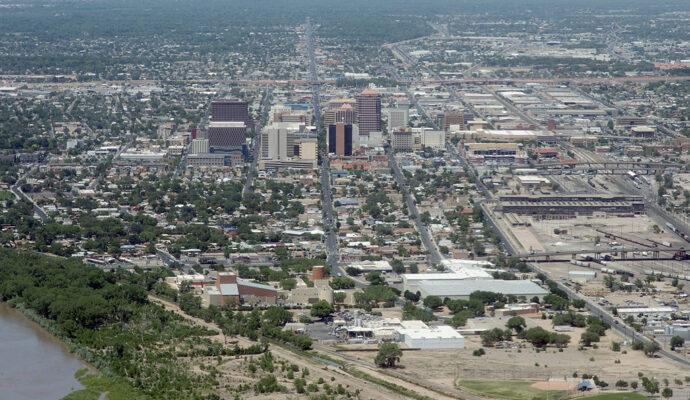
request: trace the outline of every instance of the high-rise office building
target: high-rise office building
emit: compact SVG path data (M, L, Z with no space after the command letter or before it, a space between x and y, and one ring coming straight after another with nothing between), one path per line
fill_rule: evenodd
M246 126L244 122L221 122L211 121L208 131L208 139L210 148L215 152L241 151L246 139Z
M443 124L442 126L444 130L448 130L451 125L459 125L461 130L465 130L465 120L463 112L446 112L443 117Z
M331 153L342 156L350 156L352 155L355 131L352 124L337 123L335 124L329 125L328 132L328 152Z
M248 103L237 99L218 99L211 102L211 121L218 122L243 122L247 126L251 126L252 122L249 116L248 109Z
M414 144L414 140L412 132L408 129L406 130L394 131L391 138L391 146L393 151L397 151L408 152L412 150Z
M409 110L402 108L396 108L394 109L390 109L388 115L388 132L394 132L396 129L405 128L408 126L409 114Z
M209 144L209 140L207 139L193 139L192 142L191 153L194 154L200 154L209 153L210 149Z
M287 129L268 127L262 131L261 148L261 155L263 159L280 160L285 160L293 157L297 154L299 154L299 144L295 144L295 134Z
M344 104L337 110L336 110L334 123L355 124L356 122L356 113L353 107L349 104Z
M356 96L356 105L355 109L357 114L357 120L360 135L364 136L368 136L370 131L381 131L381 99L380 95L370 88L365 88L361 93Z

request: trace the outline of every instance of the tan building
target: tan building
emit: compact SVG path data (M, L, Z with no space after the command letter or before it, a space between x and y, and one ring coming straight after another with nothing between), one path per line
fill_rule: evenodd
M393 132L391 139L391 146L394 151L412 151L414 143L412 132L409 129L404 131L399 131Z
M330 286L328 280L321 279L313 281L315 286L311 287L304 286L296 288L290 291L288 298L288 302L295 305L306 305L313 304L324 299L330 303L333 303L333 290Z
M443 120L443 129L448 130L451 125L459 125L460 130L465 130L465 121L463 113L453 112L448 112L444 113Z

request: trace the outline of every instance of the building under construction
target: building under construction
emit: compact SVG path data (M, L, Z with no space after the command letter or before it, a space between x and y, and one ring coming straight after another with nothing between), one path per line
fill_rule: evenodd
M645 214L644 200L642 196L626 195L586 194L568 194L564 195L546 195L542 196L512 195L500 196L497 209L503 212L524 215L563 216L590 215L598 212L605 213L635 215L634 214Z

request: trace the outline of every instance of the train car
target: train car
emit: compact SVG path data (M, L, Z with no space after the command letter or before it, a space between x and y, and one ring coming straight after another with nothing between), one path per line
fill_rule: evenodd
M628 173L627 174L631 179L635 179L637 177L637 173L633 172L635 171L630 170L626 172Z
M634 277L634 273L630 272L630 271L619 269L618 269L614 271L617 275L621 275L630 277Z
M592 263L580 261L576 260L571 260L571 264L584 267L590 267Z
M677 228L673 225L672 224L667 222L666 225L668 228L669 229L674 232L677 232Z

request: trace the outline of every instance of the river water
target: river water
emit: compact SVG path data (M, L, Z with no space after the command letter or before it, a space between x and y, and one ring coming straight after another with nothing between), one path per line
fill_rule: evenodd
M75 372L85 366L78 357L70 353L62 342L28 319L20 312L9 307L4 303L0 303L0 400L55 400L60 399L73 391L84 388L74 376Z

